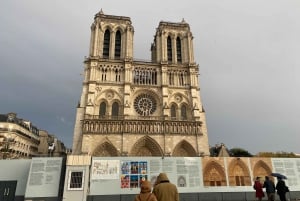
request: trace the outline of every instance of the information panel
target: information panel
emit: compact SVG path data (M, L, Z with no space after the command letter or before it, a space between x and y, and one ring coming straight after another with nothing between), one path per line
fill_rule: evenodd
M162 172L166 173L171 183L176 185L180 193L205 192L240 192L253 191L252 183L246 186L242 186L238 184L231 184L228 180L230 177L227 170L235 168L236 163L235 162L236 158L232 158L226 157L218 162L217 158L212 158L204 163L206 168L209 164L218 166L211 166L212 170L203 173L203 158L197 157L115 157L111 158L105 157L94 157L92 160L90 187L90 195L97 195L130 194L135 194L139 193L142 180L149 180L154 185L158 175ZM269 161L271 171L283 174L287 177L286 183L292 191L298 191L300 188L300 158L267 158L266 163ZM227 185L220 186L216 185L210 185L211 183L216 184L208 180L204 181L203 174L209 174L218 173L218 170L214 169L216 167L224 167L224 177ZM253 160L253 166L263 159L249 158L245 158L241 161L246 165L251 164L250 160ZM253 179L253 174L252 169L249 173L250 178ZM210 175L206 175L206 179L210 179ZM235 171L230 173L234 175ZM207 186L203 186L205 182Z
M287 180L285 180L286 184L290 187L296 186L300 186L300 158L272 158L272 160L274 171L275 173L279 173L286 176L287 178Z
M156 157L146 157L140 158L130 157L122 158L114 157L114 159L109 160L106 158L96 157L92 159L90 194L95 195L134 193L138 193L140 190L140 185L143 180L150 180L154 184L158 175L162 172L166 173L170 181L178 186L181 190L195 188L199 191L199 187L203 187L202 174L201 175L202 170L199 158L195 158L187 157L189 158L179 157L166 158Z
M42 197L54 197L58 196L59 186L61 174L62 162L62 158L56 157L53 157L49 158L33 158L32 160L28 178L26 191L25 193L25 197L27 198Z

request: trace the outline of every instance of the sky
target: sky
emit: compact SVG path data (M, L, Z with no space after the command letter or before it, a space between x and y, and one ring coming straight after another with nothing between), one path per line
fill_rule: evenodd
M166 0L162 1L120 0L75 0L28 0L24 1L14 0L2 0L0 9L0 114L17 113L17 117L29 120L38 128L53 134L70 149L72 145L76 109L82 90L82 78L84 56L88 56L90 36L90 27L94 19L94 15L102 9L105 14L130 17L134 28L134 58L150 60L150 47L157 27L160 21L181 22L183 18L190 25L194 38L195 61L200 67L200 89L201 97L206 113L209 144L213 146L222 142L229 148L243 148L254 154L261 152L289 152L300 153L300 28L300 0L188 0L182 1Z

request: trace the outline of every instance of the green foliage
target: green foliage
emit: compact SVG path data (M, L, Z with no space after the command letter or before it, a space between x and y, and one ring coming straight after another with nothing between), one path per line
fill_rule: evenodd
M234 157L252 157L253 155L246 150L241 148L233 148L229 150L231 156Z
M260 152L255 156L260 157L266 157L281 158L298 158L300 157L296 155L292 152L286 152L280 151L282 152Z

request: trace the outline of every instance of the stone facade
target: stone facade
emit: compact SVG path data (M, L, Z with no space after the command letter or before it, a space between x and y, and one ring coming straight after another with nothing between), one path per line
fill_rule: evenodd
M40 156L61 156L66 155L66 149L63 143L60 141L53 135L48 134L47 131L40 130L29 121L24 119L18 118L16 113L9 113L7 114L0 114L0 159L11 159L28 158ZM53 152L49 153L49 143L54 143Z
M77 108L77 113L75 123L73 143L73 154L87 154L93 156L187 156L191 157L209 155L209 149L205 113L200 97L199 76L199 66L194 62L193 38L189 25L184 20L178 23L160 22L155 34L151 49L151 61L138 60L134 59L133 48L134 29L129 17L106 15L101 11L95 15L91 30L90 51L89 55L85 60L83 88L80 102Z
M6 159L7 158L29 158L37 154L38 148L40 142L39 137L39 130L29 121L23 119L17 118L17 113L9 113L7 114L0 114L0 154L1 154L0 158Z

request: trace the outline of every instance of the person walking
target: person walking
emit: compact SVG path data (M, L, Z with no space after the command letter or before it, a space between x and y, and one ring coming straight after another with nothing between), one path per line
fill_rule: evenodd
M157 201L157 200L156 196L152 193L151 192L151 182L146 180L141 183L141 189L140 194L136 195L134 201Z
M256 179L253 186L256 192L255 195L258 200L261 201L264 196L263 187L263 186L260 181L260 177L256 177Z
M287 186L286 186L284 181L281 177L277 177L278 182L277 182L276 186L277 194L279 195L280 199L280 201L286 201L286 195L285 195L287 191Z
M275 201L275 185L273 181L268 178L270 177L266 176L265 175L265 180L263 186L263 188L266 188L267 198L268 196L268 201Z
M166 173L160 173L157 179L159 182L154 188L153 191L153 193L156 197L158 201L179 201L179 194L176 185L172 184L169 180Z

